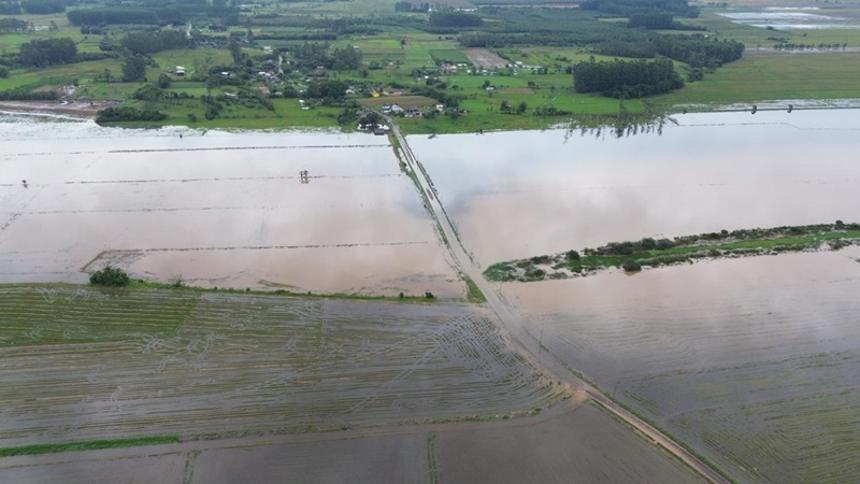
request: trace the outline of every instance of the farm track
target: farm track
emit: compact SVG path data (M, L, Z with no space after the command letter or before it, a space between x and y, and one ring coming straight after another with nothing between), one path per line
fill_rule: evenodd
M393 119L386 117L401 148L405 162L413 172L421 190L426 193L430 204L427 209L434 213L449 243L448 248L459 269L474 281L486 297L488 305L513 349L552 378L565 382L573 389L586 392L590 398L650 440L689 466L707 480L713 483L729 483L727 479L680 444L617 403L592 384L577 376L560 360L544 351L540 341L528 332L521 316L508 304L501 297L484 277L480 267L476 264L461 242L452 222L445 211L437 191L425 169L409 146Z
M481 312L462 305L419 305L157 290L133 290L119 296L84 288L60 287L0 286L0 369L4 382L0 397L0 447L62 441L172 434L187 438L199 436L265 435L463 418L467 416L509 414L550 404L563 392L508 348L493 324Z

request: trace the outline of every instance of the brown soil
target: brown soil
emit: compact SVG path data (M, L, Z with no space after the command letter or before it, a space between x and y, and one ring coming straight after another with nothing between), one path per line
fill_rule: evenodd
M17 112L38 113L59 114L84 118L94 118L97 112L111 106L118 104L116 101L71 101L67 102L53 101L0 101L0 110Z

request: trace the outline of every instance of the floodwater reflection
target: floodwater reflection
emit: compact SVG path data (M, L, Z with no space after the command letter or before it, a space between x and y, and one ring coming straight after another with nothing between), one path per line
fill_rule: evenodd
M228 287L271 287L324 292L356 292L388 295L433 293L444 296L459 296L463 290L440 245L432 223L407 177L403 176L386 138L326 133L202 132L178 128L142 132L100 128L91 123L49 122L7 117L0 120L4 127L0 165L0 282L85 281L87 270L112 262L139 276L162 281L181 279L194 285Z
M814 111L692 114L672 116L678 125L668 123L659 134L655 132L620 138L572 135L564 130L495 133L480 135L411 136L409 140L419 159L424 163L465 243L482 264L644 237L667 237L726 229L829 222L837 219L860 220L860 207L856 189L860 176L855 154L860 153L860 111L853 110Z

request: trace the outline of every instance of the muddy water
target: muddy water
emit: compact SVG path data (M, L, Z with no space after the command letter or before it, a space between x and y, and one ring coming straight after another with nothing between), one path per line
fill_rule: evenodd
M431 222L407 177L403 176L385 137L325 133L201 132L179 128L150 131L103 129L91 123L0 117L0 282L84 281L88 270L110 262L122 266L139 276L164 281L179 278L196 285L227 287L282 287L300 290L385 294L433 292L444 296L458 296L463 291L441 248ZM302 169L310 171L306 183L299 176Z
M860 411L860 249L852 248L841 251L726 260L652 270L630 277L618 272L574 280L502 284L501 293L523 316L529 333L554 355L725 469L739 481L805 482L822 481L846 482L860 475L860 427L856 418ZM856 188L860 177L860 110L729 113L675 116L676 124L651 133L617 139L604 131L601 136L553 131L410 138L410 142L430 174L466 246L482 264L645 236L671 236L731 228L816 223L839 219L860 221L860 199Z
M860 474L860 420L860 298L860 247L837 252L809 253L728 260L652 270L631 277L618 273L571 280L502 285L505 297L524 314L531 334L542 341L547 350L596 381L598 385L696 448L741 481L802 482L848 482Z
M678 125L666 125L661 133L642 134L617 139L606 129L598 136L560 130L441 136L430 140L425 136L410 136L409 141L420 160L425 164L464 242L482 264L646 236L670 236L745 227L816 223L839 219L860 220L860 200L856 191L860 176L860 110L831 110L821 111L692 114L673 116Z

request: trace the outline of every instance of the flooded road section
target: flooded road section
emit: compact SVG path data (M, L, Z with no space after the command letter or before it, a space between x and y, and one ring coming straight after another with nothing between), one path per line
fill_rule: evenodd
M857 186L860 181L860 110L831 110L821 111L692 114L672 116L678 125L667 123L660 133L641 134L616 139L611 129L604 129L599 135L561 130L495 133L480 135L410 136L408 140L432 178L466 246L483 266L500 261L599 245L613 241L692 234L724 229L831 222L837 219L860 220Z
M504 284L501 291L523 314L530 333L568 366L581 371L605 390L704 455L739 482L850 482L860 473L860 343L860 248L855 247L835 252L809 253L715 261L646 271L630 277L618 272L571 280Z
M459 297L464 290L446 260L431 221L407 177L400 173L397 161L384 137L322 133L205 133L179 128L144 131L100 128L88 122L50 122L0 116L0 282L86 281L87 271L109 263L126 268L136 276L167 282L178 278L189 284L212 287L269 287L326 292L355 292L387 295L432 293L443 296Z

